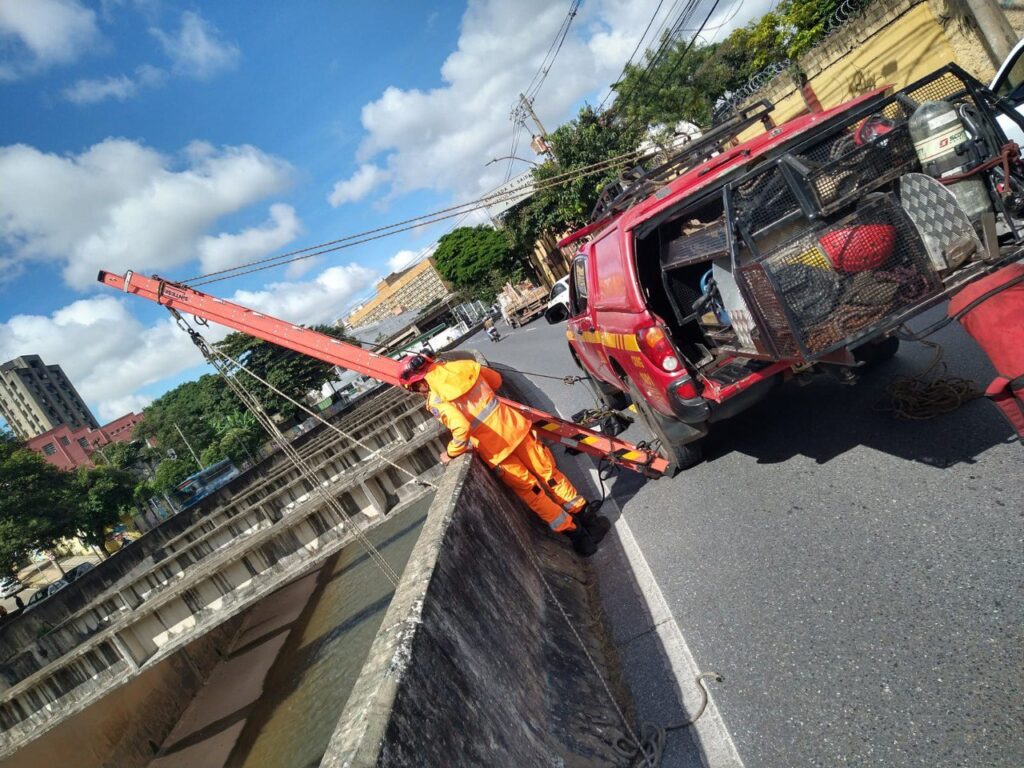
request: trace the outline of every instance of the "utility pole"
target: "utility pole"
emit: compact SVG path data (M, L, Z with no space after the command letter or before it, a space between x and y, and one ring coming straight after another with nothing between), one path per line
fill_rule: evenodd
M532 106L532 102L522 93L519 94L521 111L530 117L538 130L538 134L534 137L535 141L539 137L539 147L531 144L539 154L545 154L553 161L557 163L557 159L548 139L546 131L535 112Z
M187 439L177 423L175 422L174 426L184 442L194 459L197 465L202 470L203 466L199 459L199 458Z
M989 55L996 70L1009 55L1018 39L1005 14L995 0L966 0L966 5L972 14L977 25L981 40Z

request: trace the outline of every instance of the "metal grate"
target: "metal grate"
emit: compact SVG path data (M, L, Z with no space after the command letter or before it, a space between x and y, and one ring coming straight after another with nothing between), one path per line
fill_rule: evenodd
M845 150L816 170L807 175L806 181L823 214L830 214L852 204L858 198L891 182L906 173L919 169L919 162L909 132L908 124L903 122L884 135L859 147L850 140L845 144ZM835 151L839 144L833 143L830 151Z
M747 275L747 283L778 345L786 346L794 335L809 357L816 357L847 344L881 326L892 315L941 290L942 284L914 227L893 196L879 193L867 196L853 214L832 225L807 232L784 243L758 260L789 323L781 323L777 310L771 307L764 282Z
M673 269L691 264L704 262L728 256L726 233L724 219L688 233L684 226L684 234L666 243L661 262L663 269Z
M742 181L733 189L733 201L737 220L753 236L765 231L789 215L799 210L798 203L778 167L774 165L762 172Z
M740 278L746 284L747 294L752 297L756 309L765 324L769 337L779 357L796 359L801 357L800 349L787 318L785 310L770 280L761 264L753 264L738 271Z

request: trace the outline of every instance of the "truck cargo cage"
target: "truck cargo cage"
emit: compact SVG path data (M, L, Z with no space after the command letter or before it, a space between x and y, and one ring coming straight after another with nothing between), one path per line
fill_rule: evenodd
M661 254L667 285L671 284L670 270L704 259L718 259L724 241L729 243L728 270L725 281L716 265L719 287L734 279L745 306L730 313L733 325L725 349L745 355L811 361L843 347L852 347L892 329L899 319L940 301L963 282L957 269L964 260L973 274L996 266L981 264L982 246L962 211L947 202L954 197L947 187L922 174L907 122L922 101L945 100L966 109L973 123L972 165L1000 154L1006 138L991 116L995 97L953 64L899 91L872 99L817 126L812 136L788 147L743 176L727 183L723 190L728 232L724 237L715 225L672 242ZM856 136L868 117L884 122L885 130L871 137ZM1004 213L1003 202L988 174L982 174L995 212ZM1005 216L1010 238L1019 245L1023 238L1011 216ZM959 251L959 261L946 265L936 251Z

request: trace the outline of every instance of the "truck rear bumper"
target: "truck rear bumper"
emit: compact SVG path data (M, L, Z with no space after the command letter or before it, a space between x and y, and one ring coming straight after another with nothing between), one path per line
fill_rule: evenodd
M681 386L693 387L693 380L686 376L670 384L667 390L668 394L668 402L676 419L686 424L697 425L708 421L711 415L711 404L704 397L686 398L681 396L678 391Z

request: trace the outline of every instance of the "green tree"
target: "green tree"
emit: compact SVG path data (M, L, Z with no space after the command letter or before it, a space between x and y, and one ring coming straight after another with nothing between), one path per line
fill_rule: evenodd
M694 44L685 36L671 45L659 55L649 50L644 61L628 67L619 82L613 85L617 95L613 109L618 119L629 125L652 126L673 125L683 120L707 127L720 100L746 85L750 79L770 65L795 60L816 45L825 36L842 0L782 0L775 10L734 31L722 42L709 45Z
M307 393L319 387L333 376L333 365L244 334L235 332L215 345L220 351L243 364L250 370L296 401L303 402ZM300 408L260 384L243 372L238 375L245 386L254 392L266 410L286 419L304 415ZM208 436L201 444L200 450L212 444L214 438L220 439L215 426L220 420L242 412L242 404L235 399L232 407L210 415L212 419L208 426ZM341 327L317 324L311 329L338 339L349 339Z
M548 137L560 162L546 162L532 172L539 191L505 214L504 223L513 240L515 250L522 254L528 253L541 235L547 232L557 235L586 224L603 188L617 178L624 166L616 165L596 174L574 179L569 183L543 187L554 177L619 156L636 148L642 136L641 129L628 127L623 121L613 120L610 115L600 115L586 105L575 118L557 129Z
M178 484L196 471L195 463L191 459L187 460L179 458L175 459L167 458L160 462L156 469L153 480L149 484L155 493L170 494Z
M445 235L439 240L434 256L438 271L447 280L470 297L491 301L496 293L494 283L498 282L498 290L502 282L522 280L523 274L522 267L514 252L509 234L486 225L473 227L460 227Z
M49 549L60 539L74 533L75 506L69 483L69 476L48 463L39 455L25 448L9 433L0 433L0 570L7 572L17 565L32 549Z
M218 439L214 425L219 418L238 411L242 406L219 375L207 374L194 381L186 382L169 391L145 408L143 421L135 428L134 438L141 440L155 438L159 453L157 460L166 456L171 449L180 459L189 463L195 471L199 469L192 460L190 451L179 433L179 428L196 451L200 452L207 446Z
M92 454L92 460L96 465L107 464L118 469L127 470L136 465L141 460L142 448L137 442L114 442L102 447L102 451L97 451Z
M127 471L111 466L98 466L93 468L80 467L74 473L71 485L76 501L75 522L79 537L89 545L102 546L110 528L118 523L123 515L131 512L134 498L135 479Z

